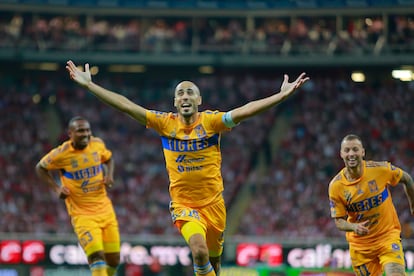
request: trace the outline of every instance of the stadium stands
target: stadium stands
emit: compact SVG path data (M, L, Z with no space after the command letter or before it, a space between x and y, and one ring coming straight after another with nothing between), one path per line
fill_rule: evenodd
M361 84L350 82L346 65L375 65L374 79L393 66L412 62L414 47L414 27L408 7L413 1L374 0L278 1L256 0L219 1L203 0L184 1L74 0L6 0L0 4L0 59L4 65L0 71L0 165L0 214L4 219L0 225L0 232L72 233L64 207L34 176L34 166L40 156L65 137L65 123L71 116L82 114L91 121L94 133L103 137L114 152L117 164L117 185L111 192L124 234L177 234L169 221L167 180L158 137L129 118L108 108L69 81L64 71L28 71L35 62L53 61L62 66L68 57L101 65L117 63L167 66L161 75L158 66L141 75L110 73L103 68L96 77L97 81L126 95L148 107L167 111L171 109L171 91L182 75L181 71L197 71L187 65L211 65L218 70L215 75L187 74L203 90L204 108L225 110L266 95L278 88L285 69L292 75L306 69L312 80L298 95L274 110L241 125L223 137L223 174L225 181L225 197L231 210L240 189L247 185L253 200L247 207L235 234L288 237L293 234L298 237L337 237L341 235L333 226L329 218L326 190L329 179L342 165L336 153L339 139L348 131L360 134L367 143L367 153L374 159L389 159L412 173L414 146L409 138L413 136L408 103L413 102L413 85L384 77ZM152 10L149 14L95 13L87 15L65 7L81 8L94 5L102 7L122 7ZM394 197L407 233L413 232L402 193L397 190ZM276 118L285 118L289 130L279 133L280 145L269 139ZM155 11L169 8L182 11L174 16L159 15ZM339 10L344 11L346 7L354 12L358 8L367 8L367 17L362 12L334 14ZM203 16L188 15L193 9L213 12ZM298 8L302 13L282 13L283 9ZM246 16L245 9L267 12ZM222 10L234 12L237 16L224 15ZM258 157L258 153L266 156L264 164ZM269 9L279 13L270 15Z

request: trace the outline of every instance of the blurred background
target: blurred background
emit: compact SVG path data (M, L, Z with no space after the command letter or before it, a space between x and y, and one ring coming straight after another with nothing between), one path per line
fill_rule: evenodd
M95 82L124 95L150 109L173 111L173 94L175 85L184 79L194 81L200 88L203 98L202 109L227 110L278 91L286 72L292 80L304 71L312 78L298 92L276 108L241 124L222 137L224 192L228 210L228 224L223 262L223 275L336 275L350 273L350 261L343 233L338 231L330 218L327 189L330 180L343 166L339 151L340 139L349 132L359 135L365 143L367 159L388 160L414 175L414 126L412 122L412 106L414 102L414 0L116 0L0 0L0 275L89 275L86 259L78 245L63 203L35 175L34 166L45 153L67 139L66 125L71 116L82 115L90 121L94 135L102 137L113 152L116 164L116 185L110 192L119 220L122 239L122 265L118 275L191 275L192 266L188 248L170 222L168 184L159 136L126 116L108 107L73 83L64 68L69 59L80 65L89 62ZM402 186L392 190L402 225L408 272L414 271L414 227Z

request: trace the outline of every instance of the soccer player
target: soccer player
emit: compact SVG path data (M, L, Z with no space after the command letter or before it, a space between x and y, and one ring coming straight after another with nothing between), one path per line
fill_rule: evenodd
M132 102L124 96L108 90L94 83L91 79L89 64L85 64L85 72L78 69L72 61L68 61L66 67L71 78L101 100L114 108L127 114L145 126L153 129L160 135L170 182L169 190L171 199L170 208L172 220L189 246L192 253L195 275L218 275L220 268L220 257L223 251L224 233L226 225L226 210L222 194L223 190L223 181L221 173L221 162L220 141L221 133L229 130L243 120L258 114L278 104L290 95L309 79L303 72L294 82L287 81L289 76L285 75L280 92L266 98L254 101L228 112L210 111L199 112L198 108L202 101L199 89L193 82L185 81L178 84L175 89L174 105L178 113L171 113L149 110Z
M68 126L68 134L70 139L53 149L42 158L36 166L36 174L56 193L59 198L64 199L71 222L79 242L87 256L89 265L93 276L113 276L120 262L120 237L117 219L111 201L107 195L106 188L111 188L113 184L114 164L111 151L107 149L104 143L100 138L92 136L90 124L84 117L77 116L70 120ZM55 180L53 173L55 171L59 172L60 186Z
M400 183L404 184L404 190L408 198L411 214L413 214L414 206L414 184L412 178L408 173L386 161L381 162L364 160L365 152L361 139L357 135L349 134L342 139L340 150L340 154L345 166L331 181L329 187L329 194L331 215L338 229L346 232L346 236L349 246L353 269L358 276L375 275L382 275L385 270L385 275L405 275L405 263L403 250L401 242L401 228L395 208L393 204L389 186L395 186Z

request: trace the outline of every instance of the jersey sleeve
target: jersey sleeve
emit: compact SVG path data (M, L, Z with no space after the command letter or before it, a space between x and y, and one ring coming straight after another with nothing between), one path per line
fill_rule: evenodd
M41 166L46 169L49 170L61 169L61 165L59 162L62 150L61 146L57 148L53 149L43 157L40 161Z
M396 186L400 181L403 175L403 170L398 167L395 166L388 162L388 169L391 175L391 178L389 184L392 186Z
M151 128L158 132L159 133L161 133L164 128L164 125L170 114L170 113L163 112L159 111L151 110L147 110L146 113L146 126L147 128Z
M103 163L109 160L112 156L112 151L109 150L106 146L103 140L97 137L92 137L92 142L97 144L99 148L101 162Z
M214 111L208 110L204 112L208 115L207 118L207 122L211 128L212 129L216 132L218 133L231 130L231 128L225 125L226 119L226 112Z
M329 188L329 195L330 213L332 218L334 218L343 217L347 215L347 212L346 207L340 195L339 183L335 181L334 181L330 183Z

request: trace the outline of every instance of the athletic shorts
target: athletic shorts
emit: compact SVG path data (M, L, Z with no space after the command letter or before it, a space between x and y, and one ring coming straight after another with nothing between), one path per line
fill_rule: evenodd
M189 221L195 222L201 225L206 232L206 239L209 250L210 256L214 257L221 256L223 249L224 237L224 233L226 225L226 210L224 200L222 197L219 201L213 204L197 208L192 208L173 202L170 203L170 211L173 223L180 230L184 222Z
M388 239L385 239L384 242L377 246L373 246L371 245L367 246L367 249L361 250L356 250L350 245L350 254L354 271L358 276L377 275L382 275L384 266L389 263L397 263L405 266L404 254L402 244L400 238L392 238Z
M104 253L115 253L120 252L120 237L118 224L115 213L113 211L112 213L103 215L81 215L73 216L71 220L74 230L78 238L80 244L88 257L93 253L99 251L104 251Z

